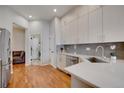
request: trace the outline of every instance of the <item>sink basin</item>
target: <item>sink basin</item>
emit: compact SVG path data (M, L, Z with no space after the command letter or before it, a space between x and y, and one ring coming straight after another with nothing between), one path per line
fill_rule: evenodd
M86 59L92 63L107 63L107 62L100 59L93 57L88 58Z

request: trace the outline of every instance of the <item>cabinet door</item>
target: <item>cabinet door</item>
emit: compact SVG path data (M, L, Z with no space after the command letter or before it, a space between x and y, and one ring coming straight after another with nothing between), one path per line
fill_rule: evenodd
M63 25L62 28L62 36L63 44L68 44L68 43L69 39L68 41L69 37L68 39L69 31L69 25L67 23Z
M64 44L76 44L77 42L77 36L78 38L77 33L77 19L76 19L72 20L72 21L65 24L63 29L63 33L62 31L63 35L62 37Z
M77 36L78 38L77 34L78 36L77 31L77 19L72 20L69 24L69 34L68 38L70 39L69 42L71 44L77 44Z
M64 44L65 44L64 35L65 27L63 23L61 21L61 43Z
M57 63L57 66L60 70L62 67L62 57L60 53L59 56Z
M61 53L60 58L58 65L58 68L62 70L64 70L64 69L66 65L66 55L62 55Z
M124 41L124 6L104 6L103 9L103 29L105 37L105 42L117 42Z
M78 18L78 43L88 43L88 14L84 15Z
M65 28L66 27L64 36L65 35L64 37L65 39L65 43L68 44L70 43L70 37L69 39L70 35L69 37L70 33L70 28L69 30L70 26L69 24L66 24Z
M61 32L60 19L56 17L54 20L55 20L55 31L56 41L56 45L60 45L61 43Z
M92 43L102 42L102 10L103 9L100 8L96 9L96 10L89 13L89 42Z

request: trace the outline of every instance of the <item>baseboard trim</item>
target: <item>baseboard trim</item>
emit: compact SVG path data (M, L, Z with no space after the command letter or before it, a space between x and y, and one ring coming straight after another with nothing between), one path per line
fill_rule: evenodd
M51 64L50 65L57 69L57 67Z

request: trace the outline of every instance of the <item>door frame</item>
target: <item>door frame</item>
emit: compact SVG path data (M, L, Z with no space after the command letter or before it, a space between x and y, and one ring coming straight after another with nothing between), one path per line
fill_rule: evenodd
M26 41L27 37L27 31L28 29L19 25L15 23L12 24L12 30L10 38L11 36L11 46L10 44L11 48L11 55L12 63L11 61L13 67L13 56L12 54L13 50L12 49L13 45L12 47L13 41L13 36L14 24L24 29L25 33L25 50L24 48L25 54L25 66L27 63L27 59L28 61L27 56L27 51L28 53L27 48L27 39Z

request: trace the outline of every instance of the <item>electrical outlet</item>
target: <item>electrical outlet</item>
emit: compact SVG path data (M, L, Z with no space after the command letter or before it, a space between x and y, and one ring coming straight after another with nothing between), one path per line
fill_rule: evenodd
M92 49L90 47L86 47L86 51L90 51Z

